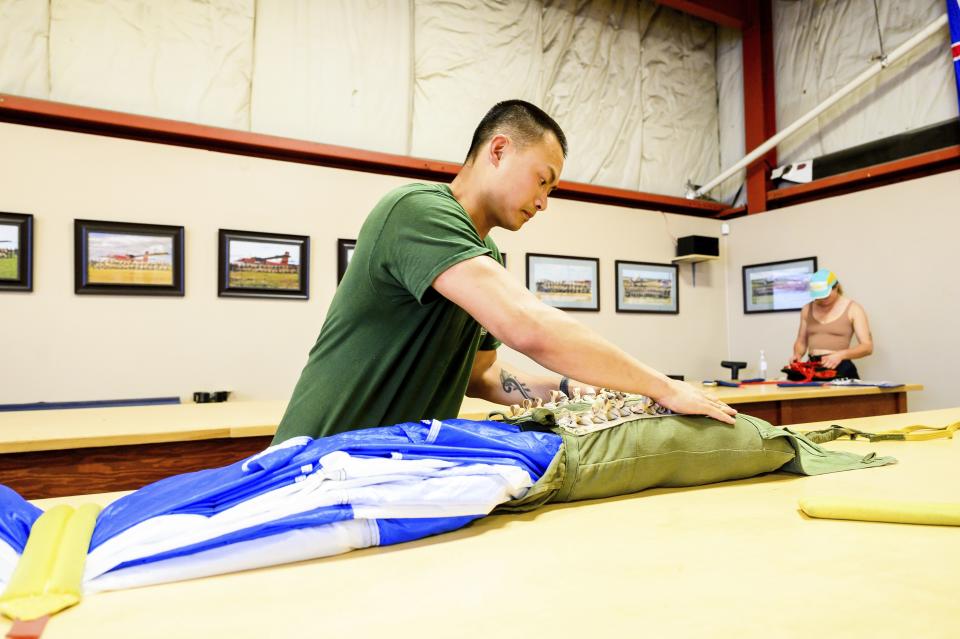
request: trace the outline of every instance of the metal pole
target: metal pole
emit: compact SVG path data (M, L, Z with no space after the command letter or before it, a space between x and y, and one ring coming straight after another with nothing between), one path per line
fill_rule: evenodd
M944 14L908 40L888 55L872 65L846 85L809 112L753 150L738 162L704 185L694 191L687 194L687 199L694 199L707 193L740 170L744 168L815 118L891 64L898 60L920 43L948 23L947 15Z

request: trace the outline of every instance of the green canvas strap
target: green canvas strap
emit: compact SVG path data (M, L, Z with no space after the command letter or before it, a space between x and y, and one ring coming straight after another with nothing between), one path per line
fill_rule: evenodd
M883 441L921 441L937 439L951 439L953 435L960 427L960 421L943 427L934 427L923 425L912 425L899 428L875 432L867 432L848 427L833 425L826 429L811 431L803 433L808 439L818 444L836 440L847 436L852 440L863 438L870 442Z

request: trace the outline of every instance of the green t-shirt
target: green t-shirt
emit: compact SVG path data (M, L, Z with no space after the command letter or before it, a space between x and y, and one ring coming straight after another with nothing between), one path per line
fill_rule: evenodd
M456 263L485 254L502 263L499 250L491 238L481 239L472 221L446 185L412 184L393 190L375 206L360 231L353 256L331 304L321 332L309 356L274 439L274 444L299 435L321 437L344 431L429 418L455 418L464 397L477 350L493 350L500 343L462 309L440 295L430 286L437 276Z

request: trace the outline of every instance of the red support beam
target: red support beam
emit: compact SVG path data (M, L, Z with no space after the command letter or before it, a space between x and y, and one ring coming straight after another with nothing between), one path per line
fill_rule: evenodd
M774 209L846 194L950 171L960 171L960 145L954 145L881 164L859 169L816 180L809 183L772 190L767 195L768 209ZM718 219L731 219L747 215L747 207L741 206L726 209L713 216Z
M772 12L772 0L747 0L747 20L742 33L745 124L745 147L749 153L776 133ZM777 149L773 149L747 167L747 210L749 215L767 210L767 193L770 189L769 170L777 166Z
M657 0L658 4L670 7L679 11L690 14L714 23L739 30L744 27L746 20L745 3L750 0Z
M769 208L778 208L810 201L923 177L943 172L960 170L960 144L888 162L835 175L810 182L771 191L767 196Z
M726 209L722 211L715 216L718 219L731 219L743 216L747 214L747 206L739 206Z
M200 148L213 151L368 172L447 182L458 173L461 164L365 150L250 132L21 97L0 93L0 122L4 122L187 147ZM718 203L561 180L554 193L555 197L711 218L725 207Z
M418 177L440 181L451 180L459 170L459 164L365 150L179 121L4 94L0 93L0 121L33 126L216 151L378 173Z

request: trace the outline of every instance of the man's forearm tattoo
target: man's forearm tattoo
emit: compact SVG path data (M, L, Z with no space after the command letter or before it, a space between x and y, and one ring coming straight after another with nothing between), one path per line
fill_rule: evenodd
M524 384L514 375L505 370L501 369L500 378L503 390L508 393L511 393L516 390L526 399L532 399L529 388Z

